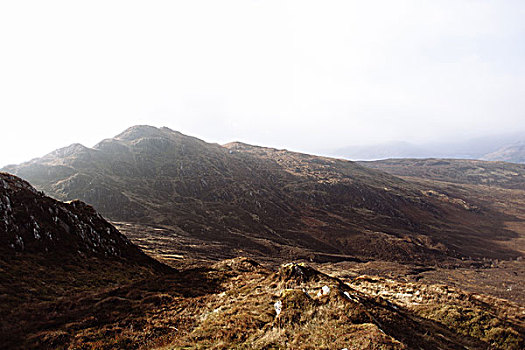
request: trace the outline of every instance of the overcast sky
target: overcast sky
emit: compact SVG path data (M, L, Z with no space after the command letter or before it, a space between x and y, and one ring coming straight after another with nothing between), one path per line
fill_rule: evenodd
M74 142L90 146L135 124L166 126L211 142L223 143L236 140L257 144L313 152L350 145L397 140L417 142L466 138L492 133L525 130L525 1L443 1L370 1L285 1L281 0L197 1L17 1L0 1L0 165L28 160Z

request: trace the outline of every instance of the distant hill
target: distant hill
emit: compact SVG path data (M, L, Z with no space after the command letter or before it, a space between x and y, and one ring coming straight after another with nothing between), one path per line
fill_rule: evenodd
M424 147L405 142L389 142L385 143L365 146L351 146L338 149L329 153L335 156L342 157L347 159L356 160L372 160L390 158L420 157L424 157L432 151Z
M487 154L482 157L484 160L501 161L516 163L521 163L525 164L525 142L519 142L514 144L503 147L493 152Z
M90 148L75 144L26 163L10 166L3 169L31 181L39 189L61 200L80 198L114 221L122 221L153 227L152 231L162 233L158 241L171 242L164 246L176 245L183 241L192 242L180 248L214 259L245 255L269 257L280 259L301 258L321 261L376 258L405 261L437 261L451 257L513 257L518 254L498 244L496 240L508 240L514 235L467 198L450 198L446 201L427 195L426 189L388 174L361 166L353 162L237 143L222 146L208 143L166 128L135 126ZM133 229L138 240L142 231Z
M518 157L510 158L510 154L515 153L511 151L525 139L525 135L522 131L521 133L517 133L501 135L488 136L451 142L428 142L419 144L415 144L406 142L391 142L367 145L354 145L333 150L327 153L334 156L355 160L377 160L393 158L442 158L465 159L474 159L497 160L513 162L523 162L512 159L524 159ZM496 154L492 155L493 152L502 152L508 147L508 151L509 157L505 158Z

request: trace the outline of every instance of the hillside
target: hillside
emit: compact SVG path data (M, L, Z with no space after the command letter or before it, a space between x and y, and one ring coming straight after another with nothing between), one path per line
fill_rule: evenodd
M3 243L0 248L5 254L25 253L59 255L64 257L93 255L93 256L124 259L135 262L142 261L153 261L147 257L125 237L106 221L89 205L77 200L67 203L62 203L50 198L39 192L28 183L15 176L5 173L0 173L0 204L2 225L0 227L0 237Z
M501 219L500 224L516 233L516 238L508 242L515 250L525 254L525 165L502 162L471 160L437 159L390 159L381 161L367 162L361 162L362 165L393 174L413 183L417 184L428 189L426 194L447 202L452 197L467 198L489 212L495 213Z
M0 324L0 342L4 348L17 344L29 329L36 328L49 317L45 309L58 301L63 303L65 298L82 295L87 295L153 275L162 275L170 269L147 256L103 218L90 206L78 200L68 203L59 202L46 196L21 179L7 173L0 173L0 310L2 317Z
M0 247L0 310L3 316L0 325L0 342L5 349L158 349L203 348L220 349L236 347L250 349L270 348L325 349L337 348L428 349L521 349L524 345L523 266L520 260L498 262L491 260L456 262L443 268L422 266L418 260L393 262L372 261L364 262L345 256L340 263L317 263L316 269L303 263L261 265L252 259L238 258L211 263L200 260L197 264L186 258L182 269L174 271L146 256L106 221L89 205L76 200L66 204L49 198L24 181L10 174L0 174L0 236L3 243ZM227 154L237 156L241 161L278 162L283 172L307 178L286 184L307 189L312 178L337 184L350 180L344 172L337 173L328 165L340 161L235 143L226 146ZM354 175L350 181L361 183L398 183L397 194L416 190L419 186L345 162ZM137 223L120 223L125 227L148 228L137 233L148 239L155 234L189 253L196 248L183 246L173 226L154 226ZM423 196L436 211L448 209L447 215L455 213L483 218L494 213L465 208L466 202L434 200L434 196ZM316 192L324 201L334 196L330 193ZM455 280L476 293L455 287ZM397 256L398 245L388 257ZM515 299L519 304L493 295ZM335 212L325 201L322 212L329 208ZM290 194L300 191L291 187ZM199 247L204 251L213 245ZM419 256L409 251L406 256ZM337 256L326 253L324 258ZM381 241L370 241L370 246Z
M387 172L394 175L412 177L463 184L483 185L500 187L511 189L525 189L525 165L500 162L483 161L479 160L447 159L388 159L383 160L358 163L364 166L370 168Z
M104 215L117 222L125 233L148 248L152 254L217 259L246 255L279 259L302 258L318 261L379 258L388 260L436 262L451 257L506 258L515 257L519 254L501 243L513 238L517 234L500 226L497 213L488 213L467 198L451 198L447 202L427 195L421 186L352 162L236 143L220 146L189 137L166 128L135 126L90 148L75 144L26 163L10 166L4 169L28 180L45 193L62 200L80 199L92 205Z
M63 321L52 324L39 334L31 334L25 348L154 349L227 349L231 348L254 349L463 349L521 349L524 344L523 332L524 328L523 308L511 302L482 295L469 293L446 285L428 285L421 283L396 282L390 279L361 275L354 278L336 278L321 272L303 263L286 263L272 270L247 258L237 258L198 268L193 268L171 277L134 284L84 299L80 302L58 307L53 311Z

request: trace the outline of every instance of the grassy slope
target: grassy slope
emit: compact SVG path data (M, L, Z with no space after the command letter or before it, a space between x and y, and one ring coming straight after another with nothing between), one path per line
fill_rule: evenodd
M163 278L149 279L61 305L57 305L54 309L62 323L49 325L45 330L29 335L25 347L65 347L85 349L151 349L223 349L227 348L250 349L329 349L346 347L350 349L397 349L412 348L437 349L487 348L489 344L495 348L518 349L523 345L523 330L522 309L511 303L498 305L492 298L481 298L452 288L401 283L363 277L343 282L301 264L288 264L275 271L269 270L248 259L240 258L221 262L216 265L183 271ZM460 318L453 316L452 309L456 312L468 310ZM277 315L275 302L281 302L281 312ZM480 325L473 332L472 324Z

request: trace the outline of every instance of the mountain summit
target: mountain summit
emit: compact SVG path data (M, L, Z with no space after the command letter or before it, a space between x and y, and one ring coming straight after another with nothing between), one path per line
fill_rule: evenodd
M173 239L174 245L187 240L180 248L190 253L213 258L233 257L240 254L281 258L301 257L320 261L375 258L403 260L440 260L450 257L513 257L516 253L494 242L509 239L513 233L501 228L496 218L481 214L477 206L461 198L437 197L428 195L428 189L376 170L365 168L353 162L237 143L222 146L205 142L169 129L135 125L113 138L104 140L91 149L76 144L31 161L2 169L29 180L39 189L56 198L63 200L78 198L92 205L104 215L116 221L148 226L165 232L159 240Z

